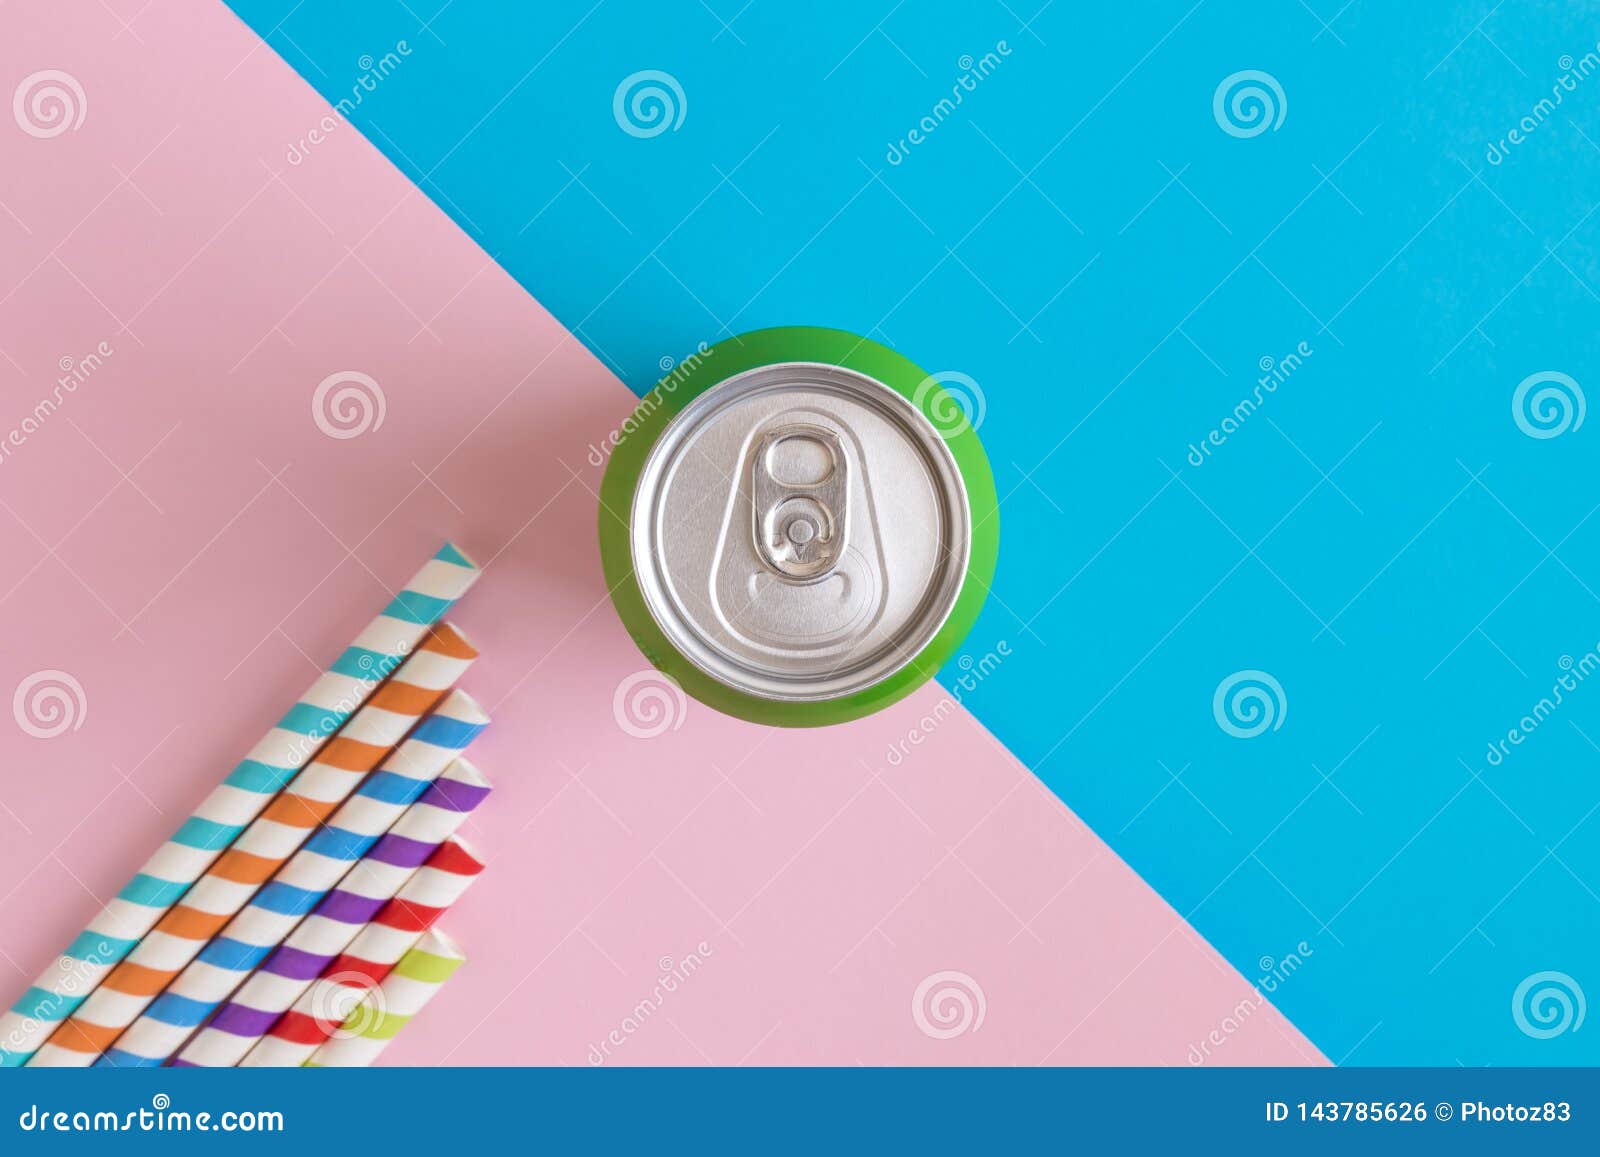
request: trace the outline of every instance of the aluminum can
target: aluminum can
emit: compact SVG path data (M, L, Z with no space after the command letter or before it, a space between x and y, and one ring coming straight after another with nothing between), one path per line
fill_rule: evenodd
M779 328L738 335L684 359L647 395L613 440L601 493L600 540L606 580L621 619L649 661L695 698L731 715L772 725L809 726L843 722L885 707L927 681L953 656L982 606L995 567L1000 529L993 477L967 410L940 380L879 343L834 329Z

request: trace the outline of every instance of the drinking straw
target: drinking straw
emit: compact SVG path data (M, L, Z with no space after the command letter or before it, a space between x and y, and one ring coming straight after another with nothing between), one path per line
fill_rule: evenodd
M448 838L408 883L355 938L343 953L327 966L320 977L240 1062L243 1067L300 1067L341 1026L349 1010L367 990L381 983L402 957L410 950L472 883L484 866L481 859L459 835Z
M479 576L477 566L453 545L446 544L407 584L220 785L0 1020L0 1068L23 1065L187 890L370 695Z
M156 1067L173 1054L197 1027L347 874L489 721L465 692L455 691L419 726L274 875L182 971L97 1062L101 1066Z
M425 1006L466 960L465 954L455 942L439 930L430 930L409 950L377 988L367 992L330 1039L320 1047L305 1064L322 1067L369 1067L395 1037Z
M353 747L336 741L325 748L298 778L259 816L178 905L174 906L28 1064L79 1067L93 1063L290 857L389 751L385 745L361 743ZM405 741L396 759L442 769L487 720L480 708L461 692L455 691ZM374 737L381 732L389 745L403 736L405 723L397 714L368 704L347 725L356 734Z
M247 980L173 1061L175 1066L229 1067L235 1065L298 999L441 844L454 833L491 790L487 779L466 758L458 758L407 811Z

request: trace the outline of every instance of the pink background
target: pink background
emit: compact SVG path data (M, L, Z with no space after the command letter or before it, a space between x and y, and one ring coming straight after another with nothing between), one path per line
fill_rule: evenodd
M85 689L81 726L51 740L31 738L0 712L0 981L7 1000L24 987L442 539L454 539L488 568L455 617L485 651L464 684L497 720L472 751L498 788L467 831L491 856L490 870L444 925L472 954L468 967L388 1053L387 1063L579 1063L655 989L658 965L710 946L703 966L612 1052L613 1063L1181 1063L1251 993L1247 983L968 715L958 710L897 768L886 753L944 694L933 687L871 721L795 734L734 722L690 701L679 728L648 740L625 734L612 713L618 684L646 666L616 621L600 577L594 523L599 472L585 456L632 409L632 395L347 123L294 167L285 155L330 109L218 2L109 2L10 9L0 57L4 93L41 68L70 71L88 98L81 128L41 140L0 118L0 438L51 392L61 364L108 342L113 355L0 465L0 693L43 668L68 671ZM387 399L383 425L348 441L325 436L312 419L312 390L341 369L371 374ZM983 1023L945 1040L920 1032L911 1005L919 981L951 969L983 993ZM1324 1063L1313 1047L1269 1006L1211 1050L1217 1063Z

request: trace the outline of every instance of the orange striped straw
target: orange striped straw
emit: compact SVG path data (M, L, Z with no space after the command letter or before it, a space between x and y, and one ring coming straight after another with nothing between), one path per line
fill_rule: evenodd
M445 695L478 653L450 624L439 624L391 678L383 684L198 881L179 904L171 908L85 1002L28 1061L29 1066L82 1067L93 1063L296 851L311 834L399 745L402 753L413 743L432 749L425 734L432 724L437 744L447 748L446 762L460 749L454 738L481 715L481 709L460 691ZM436 707L440 708L406 739L420 718ZM450 713L458 697L462 701L455 718Z

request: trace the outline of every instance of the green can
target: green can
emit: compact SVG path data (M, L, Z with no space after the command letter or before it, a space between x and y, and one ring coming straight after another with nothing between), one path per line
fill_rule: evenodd
M775 726L818 726L859 718L893 703L927 681L953 656L977 617L993 577L1000 535L994 481L969 409L944 383L881 343L834 329L784 327L735 336L686 358L655 386L612 440L600 497L599 530L603 568L618 614L648 660L695 698L730 715Z

